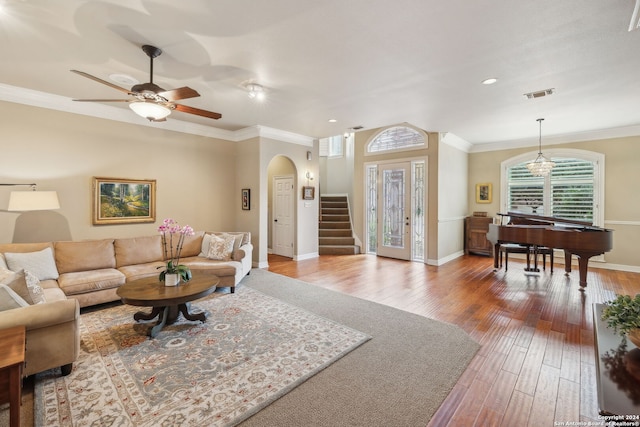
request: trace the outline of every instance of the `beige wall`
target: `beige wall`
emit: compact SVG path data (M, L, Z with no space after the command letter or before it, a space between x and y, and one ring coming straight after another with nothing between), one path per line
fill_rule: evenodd
M468 201L467 197L468 185L467 173L468 169L468 153L441 141L439 145L438 162L439 166L438 207L438 265L457 257L464 252L464 219L467 215L468 209Z
M586 141L554 145L545 145L542 150L553 148L568 148L586 150L605 154L605 204L604 209L605 227L613 230L613 250L604 256L610 267L626 269L640 266L640 259L637 255L637 243L640 239L640 192L637 185L640 180L640 136L602 140ZM469 154L469 213L476 210L488 211L491 216L500 210L500 162L523 153L532 152L535 158L535 149L528 148L477 153ZM475 204L475 184L483 182L493 183L493 202L489 204Z
M3 154L0 158L0 182L37 183L40 190L57 190L62 209L56 211L68 220L73 239L137 236L156 233L158 222L168 216L197 229L220 230L235 229L240 202L239 192L235 191L235 171L236 145L232 142L162 130L161 124L156 129L0 101L0 114L3 118L0 145ZM156 223L93 226L91 222L92 180L93 176L157 180L157 198ZM0 241L7 242L12 241L14 225L18 213L1 211ZM6 208L12 187L0 187L0 208Z

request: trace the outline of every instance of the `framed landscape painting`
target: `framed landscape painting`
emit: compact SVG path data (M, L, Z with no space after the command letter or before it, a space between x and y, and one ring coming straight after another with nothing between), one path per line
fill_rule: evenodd
M155 222L156 180L143 180L93 177L93 225Z

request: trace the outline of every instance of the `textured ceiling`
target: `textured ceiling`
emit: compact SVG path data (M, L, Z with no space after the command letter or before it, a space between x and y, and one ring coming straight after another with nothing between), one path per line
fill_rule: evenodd
M193 122L231 131L259 125L313 137L337 135L354 126L370 128L407 122L429 131L450 132L472 144L506 143L522 140L538 140L538 117L544 117L543 136L572 135L614 129L636 129L640 123L640 30L628 31L634 0L541 0L537 1L489 0L481 1L458 0L294 0L90 1L0 0L0 50L2 57L0 84L43 92L68 98L122 98L120 92L70 72L74 68L106 80L115 72L148 82L149 62L139 46L152 43L165 51L154 63L155 83L167 89L188 86L200 92L201 97L180 101L186 105L222 113L222 119L215 121L174 111L168 119ZM252 80L267 88L267 99L261 103L248 98L242 84ZM544 98L526 99L522 94L554 87L557 93ZM126 104L111 104L105 115L120 113ZM499 79L493 86L481 85L481 81L492 76Z

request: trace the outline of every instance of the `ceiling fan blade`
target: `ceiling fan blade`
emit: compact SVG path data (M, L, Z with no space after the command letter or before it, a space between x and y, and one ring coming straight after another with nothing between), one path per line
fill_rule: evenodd
M129 99L73 99L73 101L82 102L130 102L133 100Z
M84 72L76 70L70 70L70 71L90 79L108 86L127 94L132 94L129 90L109 82L96 77Z
M175 89L168 90L161 92L156 93L169 101L174 101L196 97L199 97L200 95L197 91L191 88L187 87L183 87Z
M218 113L200 109L192 107L179 104L174 104L177 111L185 112L186 113L193 114L213 119L219 119L223 116Z

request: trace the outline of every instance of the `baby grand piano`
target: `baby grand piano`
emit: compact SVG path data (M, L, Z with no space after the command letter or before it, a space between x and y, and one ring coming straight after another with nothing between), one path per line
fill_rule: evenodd
M494 246L494 268L499 268L498 263L499 250L500 244L511 243L559 249L563 249L565 253L565 270L567 274L571 272L571 256L576 254L579 264L579 275L580 291L586 287L587 269L589 258L610 251L612 247L612 238L613 230L596 227L587 222L518 213L510 212L506 214L497 214L503 217L507 216L511 219L507 225L490 224L487 238Z

